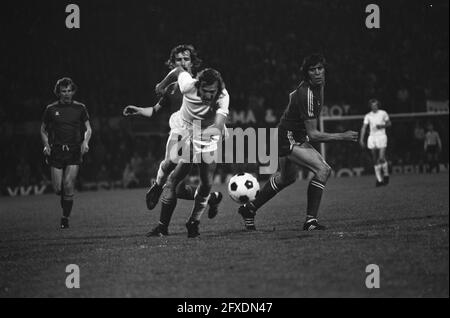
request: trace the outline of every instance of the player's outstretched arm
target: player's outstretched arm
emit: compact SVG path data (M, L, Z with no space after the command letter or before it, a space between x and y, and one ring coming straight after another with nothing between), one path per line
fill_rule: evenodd
M133 105L129 105L124 108L123 111L123 115L126 116L132 116L139 115L150 118L151 117L163 107L158 103L155 106L151 107L138 107Z
M317 128L317 121L314 117L314 119L305 120L304 122L308 137L309 137L310 141L315 142L328 142L341 141L345 141L358 142L358 132L354 131L348 131L341 133L330 133L320 132Z

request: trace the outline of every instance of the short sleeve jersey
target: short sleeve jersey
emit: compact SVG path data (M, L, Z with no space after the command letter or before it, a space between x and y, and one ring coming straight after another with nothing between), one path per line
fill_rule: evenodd
M386 132L385 128L377 128L377 125L384 125L389 121L389 117L386 111L382 110L378 110L377 112L370 112L365 115L363 124L364 123L365 125L369 125L370 129L370 136L377 136L384 135L387 133Z
M194 120L198 120L202 121L202 126L208 126L214 123L215 115L220 114L227 117L229 113L229 102L230 98L226 89L223 89L220 96L217 101L216 107L212 107L203 103L201 99L198 95L198 91L195 85L198 79L194 79L188 72L181 72L178 77L178 83L180 90L183 95L183 102L180 110L182 119L189 123L193 123Z
M439 145L439 139L440 139L439 135L437 131L428 131L425 136L425 141L427 146L435 146Z
M279 126L287 130L295 131L301 135L306 136L306 128L304 122L305 120L318 119L321 113L324 97L324 86L313 87L304 81L297 87L297 89L290 93L289 102L280 120Z
M46 127L49 137L49 143L52 145L80 145L83 139L82 135L85 128L84 123L89 120L89 115L84 104L74 101L69 104L64 104L58 101L47 106L43 115L42 120Z

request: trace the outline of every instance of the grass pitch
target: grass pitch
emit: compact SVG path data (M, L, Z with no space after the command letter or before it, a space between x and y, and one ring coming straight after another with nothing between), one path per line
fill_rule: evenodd
M238 207L226 194L217 217L210 221L205 214L202 220L200 239L187 239L184 225L193 203L179 199L170 230L171 236L160 238L146 238L144 234L158 221L159 205L153 212L146 211L144 199L146 189L90 192L76 194L70 230L59 230L60 211L57 196L50 195L15 198L0 198L0 297L357 297L449 297L449 173L437 175L414 175L392 176L390 186L375 189L373 177L330 179L323 197L320 219L330 230L312 233L301 231L305 215L307 182L301 181L286 189L259 211L256 220L257 232L245 232L241 218L236 212ZM67 264L78 264L81 275L81 289L68 289L65 284ZM367 274L365 270L368 264L377 264L380 269L380 289L367 289L365 283ZM214 188L226 193L225 187Z

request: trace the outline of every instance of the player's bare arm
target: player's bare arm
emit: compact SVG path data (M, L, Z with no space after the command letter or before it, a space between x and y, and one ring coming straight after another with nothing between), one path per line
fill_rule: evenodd
M156 94L158 95L162 95L170 84L178 79L179 74L186 71L186 70L182 68L184 67L178 66L177 67L171 70L161 82L156 85L155 90Z
M41 137L44 147L43 151L45 155L49 156L51 152L51 151L48 138L48 134L47 132L45 123L42 123L40 129Z
M360 134L360 138L359 142L362 148L363 147L364 149L365 145L364 142L364 138L368 124L363 124L363 126L361 128Z
M223 115L224 114L217 113L215 117L214 124L209 127L202 132L202 135L208 139L214 136L221 136L226 122L227 116Z
M160 110L163 106L161 104L162 99L163 101L163 97L161 97L157 103L153 106L147 107L141 107L133 105L129 105L124 108L123 111L123 115L126 116L133 116L138 115L150 118Z
M223 130L227 119L227 116L223 115L225 114L217 113L215 117L215 118L214 122L213 127L221 131Z
M304 120L306 130L309 138L313 142L326 142L341 141L345 141L358 142L358 132L354 131L348 131L341 133L330 133L320 132L317 128L317 120L315 119Z
M132 105L129 105L124 108L123 113L124 116L133 116L138 115L150 118L163 107L158 103L154 106L150 107L140 107Z
M84 134L84 139L81 145L81 153L84 154L88 152L89 150L89 142L92 135L92 129L89 120L88 120L86 121L85 122L85 126L86 130Z

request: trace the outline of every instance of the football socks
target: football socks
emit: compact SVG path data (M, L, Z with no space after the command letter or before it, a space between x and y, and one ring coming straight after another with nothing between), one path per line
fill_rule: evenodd
M246 206L251 210L255 212L258 209L277 194L282 188L278 185L277 185L275 176L278 174L275 174L270 177L269 181L265 184L256 197L255 200L250 203L247 203Z
M63 216L66 218L70 217L73 205L73 195L69 195L65 194L61 202L62 207L63 211Z
M325 187L325 184L316 179L313 178L310 182L308 187L307 194L307 215L311 217L312 218L316 218L317 216L321 200L323 191Z

